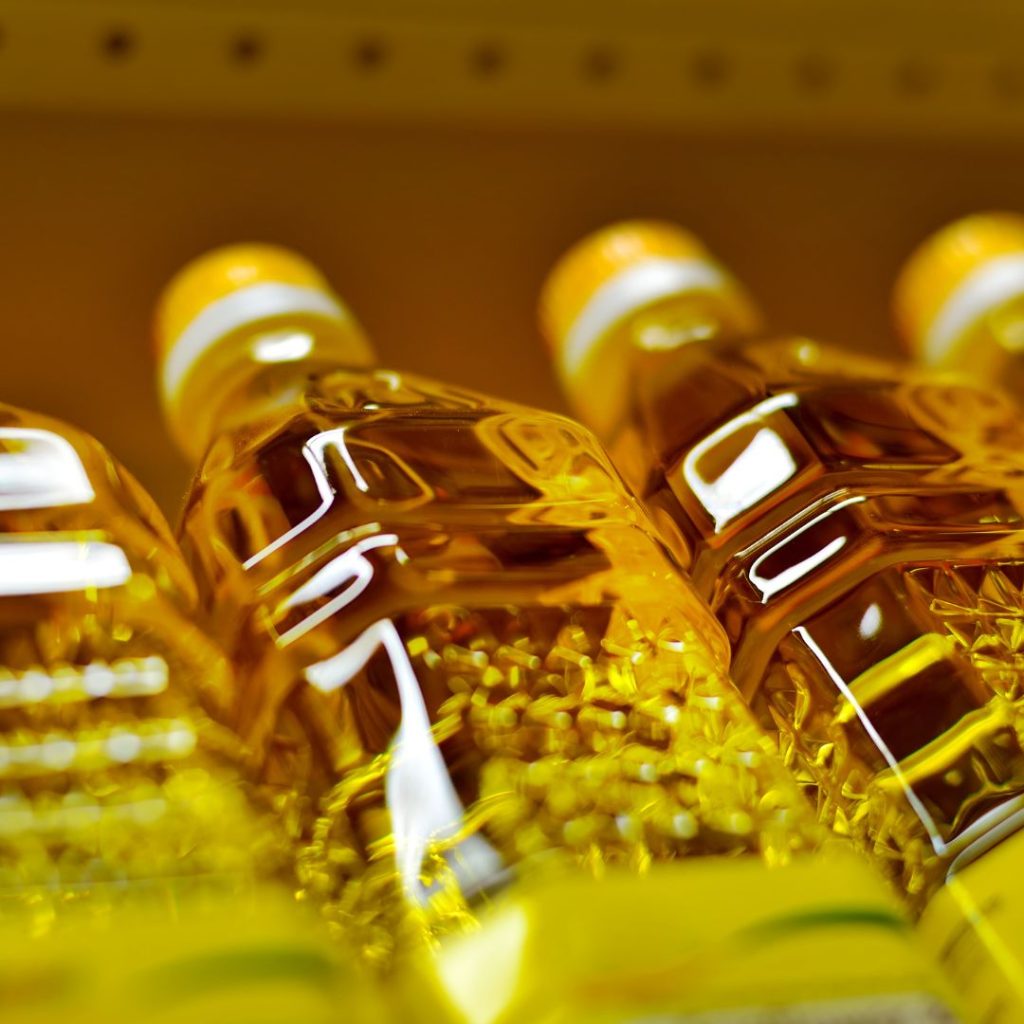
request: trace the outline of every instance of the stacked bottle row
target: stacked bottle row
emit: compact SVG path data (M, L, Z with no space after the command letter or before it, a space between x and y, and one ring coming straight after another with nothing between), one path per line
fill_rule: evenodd
M583 423L376 367L372 346L318 272L297 256L264 246L220 250L187 267L163 296L157 332L161 394L172 434L198 465L176 542L140 487L93 441L60 425L4 407L0 424L0 859L12 927L42 935L23 955L89 982L51 1005L55 985L17 986L28 1021L120 998L138 1019L216 1013L219 1019L448 1019L483 1024L785 1013L795 1020L1024 1020L1024 900L1013 870L1024 800L1019 704L1021 419L1011 400L964 380L843 355L806 338L761 338L752 300L694 239L667 225L625 224L583 241L550 277L543 318L569 398ZM1012 222L977 220L924 249L902 284L904 321L916 338L945 323L932 355L960 352L960 336L984 330L989 352L1013 350L1007 258L1024 249ZM976 284L993 254L1001 256L1003 291ZM135 972L131 986L108 962L122 953ZM918 949L921 935L947 966L940 973Z

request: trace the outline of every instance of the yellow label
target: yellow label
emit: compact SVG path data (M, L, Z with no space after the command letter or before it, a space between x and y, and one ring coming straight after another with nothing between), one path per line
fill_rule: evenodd
M954 1024L958 1020L943 1002L927 996L908 995L900 996L807 1003L789 1007L734 1009L721 1013L690 1015L662 1015L631 1020L622 1024Z
M963 995L974 1018L987 1024L1007 1024L1024 1020L1024 885L1021 881L1024 867L1024 832L1018 832L961 871L953 875L931 901L920 922L919 931L925 943L941 961L945 974Z
M573 878L522 887L483 915L479 933L442 943L438 964L439 984L467 1024L567 1024L584 1020L591 1024L667 1024L674 1021L792 1021L909 1022L955 1021L948 992L883 884L857 856L833 851L827 855L804 858L787 867L769 868L755 858L706 858L656 866L643 877L613 872L600 879Z
M282 896L247 901L238 898L176 907L155 903L120 910L105 921L73 915L43 938L27 939L23 926L9 919L0 926L0 1009L4 1024L109 1024L122 1021L134 1024L279 1024L288 1020L310 1024L378 1024L385 1018L367 983L343 965L315 921Z

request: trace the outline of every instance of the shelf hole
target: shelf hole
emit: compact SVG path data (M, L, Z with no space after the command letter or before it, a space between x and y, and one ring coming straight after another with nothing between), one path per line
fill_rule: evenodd
M495 43L482 43L471 51L469 60L471 71L476 75L482 78L488 78L496 76L505 68L507 61L507 56L502 47Z
M260 62L266 54L266 47L263 38L254 32L245 32L237 35L232 39L229 45L229 56L233 64L242 67L250 67Z
M609 47L595 47L584 55L582 63L582 71L585 77L592 82L597 83L607 82L619 73L621 66L621 62L617 53Z
M999 98L1009 102L1019 101L1024 95L1024 67L1011 63L997 64L992 70L991 81L993 90Z
M829 60L821 55L807 54L797 59L794 65L794 74L797 85L802 92L809 94L820 94L832 88L837 77L835 65Z
M909 60L896 67L894 75L894 85L898 92L910 97L922 97L935 91L938 84L938 76L934 68L923 62L915 60Z
M389 54L387 44L382 40L375 37L367 37L356 42L352 50L352 60L358 70L368 73L379 70L387 61Z
M135 35L127 28L119 27L108 30L101 38L100 47L102 54L108 61L119 62L127 59L136 51L137 43Z
M727 81L730 76L731 70L730 63L727 57L722 51L715 49L708 49L695 52L689 63L689 73L693 81L698 87L710 90L721 88Z

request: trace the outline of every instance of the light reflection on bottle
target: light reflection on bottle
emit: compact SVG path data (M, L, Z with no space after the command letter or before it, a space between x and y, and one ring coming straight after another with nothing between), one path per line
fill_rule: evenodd
M502 874L501 856L479 835L473 834L460 839L467 811L458 797L444 759L435 740L419 683L402 639L391 620L376 621L337 654L305 668L307 682L325 694L337 690L356 677L378 650L385 650L397 687L401 720L391 744L385 778L385 798L391 819L397 867L405 893L414 903L424 906L441 882L427 887L423 883L428 856L441 849L462 893L467 896L492 883ZM278 642L283 646L354 602L371 585L374 569L364 553L377 547L397 545L397 536L386 534L359 540L353 547L333 560L286 600L286 608L312 601L341 586L343 590L297 626L283 634Z
M877 729L870 715L861 704L854 692L855 683L850 686L803 626L797 626L791 631L801 638L845 699L847 707L858 720L884 758L901 789L928 833L934 849L940 856L947 849L933 819L915 792L905 774L899 760L892 752Z
M838 535L824 538L824 542L799 559L781 557L800 544L807 545L807 540L819 526L829 525L843 509L861 504L865 500L863 496L856 496L836 503L801 527L792 531L778 545L769 548L755 559L749 573L750 581L760 594L763 603L802 581L814 571L824 566L845 549L851 538L840 530Z
M312 352L314 345L314 337L307 332L287 330L279 332L268 332L259 336L252 345L252 357L258 363L268 364L297 361L306 357Z
M360 470L357 459L353 455L346 437L349 428L339 427L320 432L309 438L302 446L301 453L311 472L312 478L319 500L318 506L298 523L246 560L243 566L245 570L251 570L293 540L303 535L328 513L336 498L335 486L332 481L328 466L328 460L332 454L340 458L348 478L360 492L369 494L370 485ZM429 489L424 482L408 471L405 475L420 492L415 500L426 499L429 495ZM387 456L386 452L375 449L380 455Z
M688 453L682 464L683 478L714 521L715 529L719 530L781 487L798 472L799 467L784 438L771 425L771 415L783 409L795 406L798 400L796 394L781 394L763 402L745 414L734 418L720 429L711 433ZM723 453L741 444L737 452L723 458Z
M0 666L0 709L29 706L53 698L65 703L103 698L126 698L157 695L167 690L169 671L166 660L158 655L142 658L125 658L109 663L97 658L82 667L62 663L47 670L33 669L14 674Z
M90 503L95 495L84 466L73 446L65 439L50 431L34 428L0 427L0 511L53 507Z
M136 890L186 897L195 888L235 891L251 884L254 868L267 858L257 835L264 827L247 803L238 778L235 741L207 718L208 709L223 704L228 679L223 657L189 619L192 581L155 506L124 469L95 441L62 424L0 404L0 913L41 934L84 906L104 917L133 901Z
M423 907L441 881L429 887L422 883L429 855L441 849L460 891L467 897L494 882L502 872L501 858L483 837L475 833L459 840L467 813L452 784L448 768L435 740L416 674L409 660L403 642L391 620L380 620L368 628L353 642L337 654L306 669L307 681L323 692L332 692L356 677L377 650L383 648L391 665L398 690L401 721L389 750L384 793L394 837L396 865L407 897Z
M366 590L373 578L373 565L365 556L365 552L382 547L398 547L397 535L388 533L360 539L342 554L333 559L293 593L288 595L282 605L282 612L316 600L339 588L344 589L297 624L275 639L279 647L287 646L353 602Z
M100 541L70 541L37 539L31 535L21 535L14 539L0 539L0 596L18 596L75 592L90 589L104 589L123 585L132 577L132 570L124 551L117 545Z

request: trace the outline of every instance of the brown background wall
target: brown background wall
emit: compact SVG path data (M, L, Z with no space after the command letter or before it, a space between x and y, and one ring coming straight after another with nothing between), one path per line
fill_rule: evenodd
M612 218L639 214L676 218L701 233L759 295L773 323L879 351L894 348L887 319L888 288L900 260L925 232L967 209L1024 205L1024 149L1010 144L831 142L761 138L741 142L672 134L374 127L340 124L10 114L0 117L0 288L3 322L0 398L59 415L92 430L115 449L171 512L186 481L186 469L163 436L155 402L148 339L151 304L161 285L181 263L208 246L239 239L265 239L297 247L319 262L376 338L384 362L555 408L559 400L535 326L534 305L540 280L556 255L580 234Z

